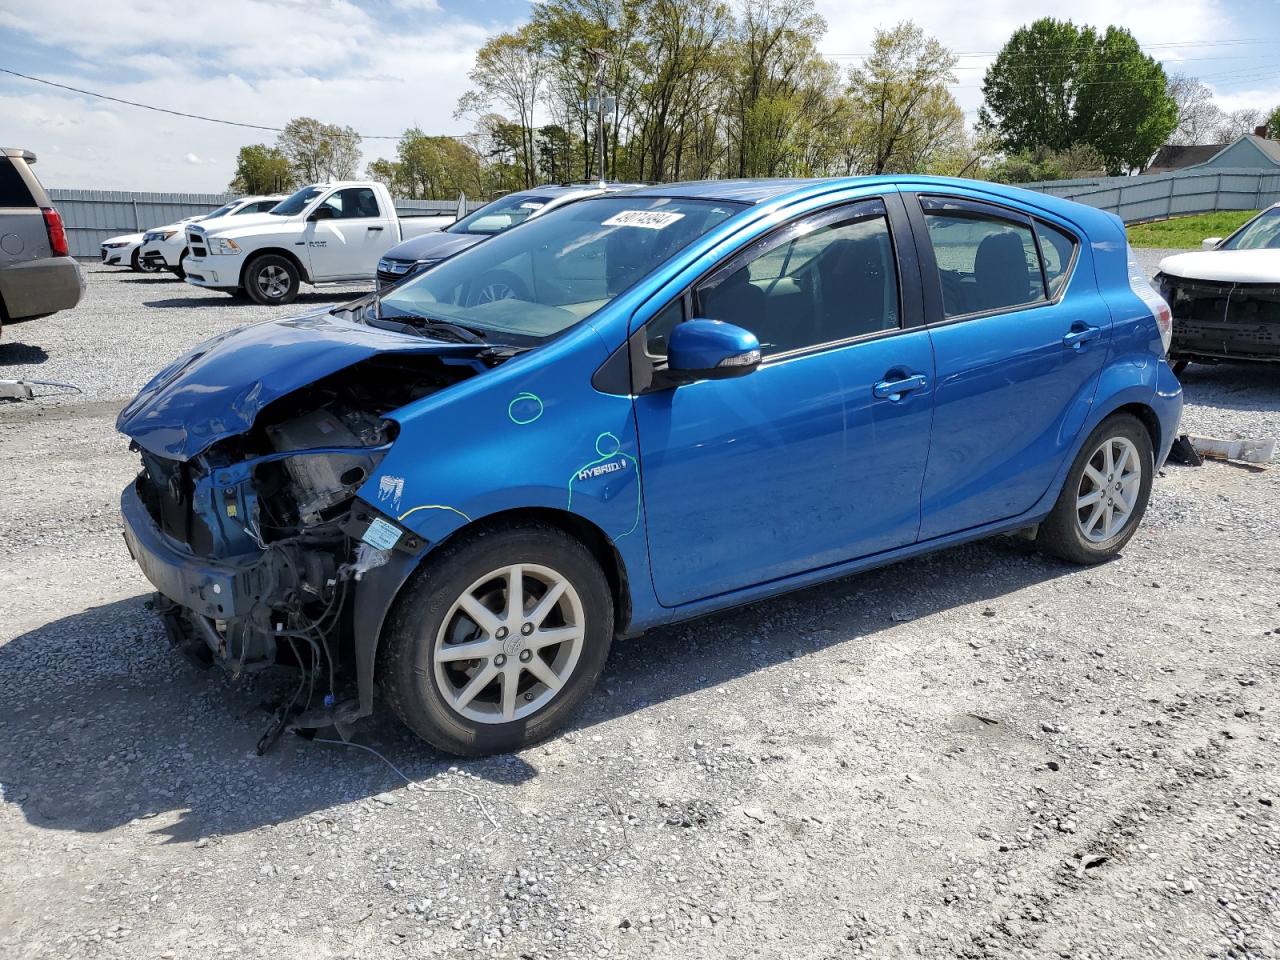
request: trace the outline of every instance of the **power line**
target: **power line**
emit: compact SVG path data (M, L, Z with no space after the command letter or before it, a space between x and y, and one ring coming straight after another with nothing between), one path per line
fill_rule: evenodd
M134 101L80 88L0 67L0 72L34 82L95 98L183 118L192 119L224 125L270 132L281 133L284 128L250 123L206 116ZM401 140L403 135L372 135L358 134L364 140ZM444 134L452 139L465 140L467 136Z
M1239 39L1165 42L1140 45L1143 50L1162 49L1171 49L1187 47L1201 47L1255 45L1273 45L1280 44L1280 38L1266 39ZM1000 50L989 51L953 52L956 57L983 57L999 55ZM823 55L832 58L864 58L873 55L869 53L828 53Z

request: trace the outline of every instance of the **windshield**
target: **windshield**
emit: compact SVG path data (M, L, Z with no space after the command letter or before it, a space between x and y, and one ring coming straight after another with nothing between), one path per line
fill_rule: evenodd
M314 185L301 188L289 197L271 209L271 213L276 215L291 216L302 212L308 204L328 188L323 185Z
M526 220L549 202L549 198L522 194L515 194L497 199L450 226L447 232L456 233L490 235L502 232Z
M380 313L387 317L405 316L447 321L505 342L530 343L559 333L596 312L699 237L744 208L740 203L696 199L618 196L583 200L552 211L521 228L480 244L389 291L381 298Z
M200 219L212 219L223 216L233 209L235 205L238 201L233 201L218 208Z
M1223 243L1220 249L1235 250L1280 249L1280 207L1274 207L1263 212L1245 225Z

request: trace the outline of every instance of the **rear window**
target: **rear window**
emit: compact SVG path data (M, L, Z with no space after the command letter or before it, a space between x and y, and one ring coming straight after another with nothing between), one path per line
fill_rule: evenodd
M0 158L0 207L30 207L36 205L23 177L12 161L8 158Z

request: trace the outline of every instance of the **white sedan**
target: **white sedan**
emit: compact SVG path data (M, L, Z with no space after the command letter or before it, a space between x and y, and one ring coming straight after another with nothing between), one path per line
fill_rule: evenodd
M159 267L151 267L142 263L139 253L144 237L143 232L110 237L100 244L101 262L106 265L129 267L136 271L147 272L155 272Z
M1168 358L1179 374L1190 362L1255 361L1280 362L1280 203L1261 212L1225 239L1214 237L1203 240L1203 251L1173 255L1162 260L1155 281L1173 313L1173 336Z
M167 269L183 280L186 276L181 262L187 251L184 225L194 222L209 222L224 217L267 212L284 199L285 195L243 197L229 202L208 214L184 219L175 223L147 231L143 236L140 260L148 272Z

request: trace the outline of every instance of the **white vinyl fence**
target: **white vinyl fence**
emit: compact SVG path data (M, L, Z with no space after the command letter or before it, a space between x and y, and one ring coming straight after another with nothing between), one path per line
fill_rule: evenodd
M227 194L158 193L54 188L47 191L65 221L71 256L83 259L99 259L101 241L113 236L138 232L172 223L183 218L213 211L233 197ZM451 214L457 210L457 200L396 200L397 209L405 212ZM481 203L468 200L468 212L477 208Z
M1147 176L1091 178L1021 184L1024 188L1069 199L1115 213L1128 224L1183 215L1224 210L1255 210L1280 202L1280 170L1272 172L1248 169L1210 169L1187 170Z

